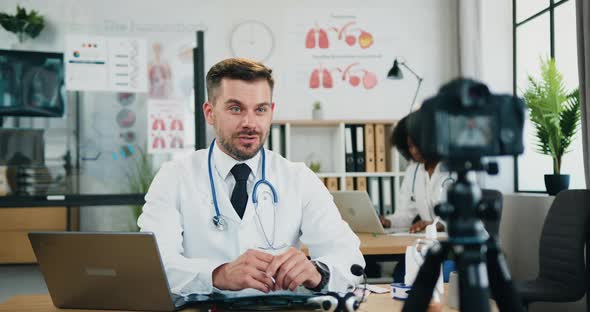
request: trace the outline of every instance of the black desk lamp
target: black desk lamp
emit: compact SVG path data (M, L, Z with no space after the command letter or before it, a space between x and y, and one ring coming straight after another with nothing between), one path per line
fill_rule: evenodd
M414 104L416 100L423 78L421 77L409 67L406 65L405 61L399 61L395 58L393 66L389 71L387 77L389 79L397 80L399 79L403 79L403 75L400 66L404 66L407 69L417 78L418 82L417 88L410 108L410 113L412 112Z

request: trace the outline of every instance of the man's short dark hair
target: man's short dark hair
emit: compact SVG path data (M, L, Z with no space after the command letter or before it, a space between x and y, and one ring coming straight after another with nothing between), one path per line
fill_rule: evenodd
M247 81L250 82L258 80L266 80L270 87L272 93L274 86L274 80L272 76L272 70L261 63L251 60L243 58L231 58L219 62L211 67L206 77L206 84L208 96L208 101L213 104L217 95L216 92L220 85L223 78Z
M409 134L407 128L407 116L400 120L396 125L393 131L391 138L391 144L396 147L400 154L407 160L411 160L412 158L411 154L409 150L408 139Z

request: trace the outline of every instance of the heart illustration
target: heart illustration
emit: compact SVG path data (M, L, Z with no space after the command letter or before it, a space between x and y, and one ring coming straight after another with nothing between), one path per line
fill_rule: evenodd
M349 46L353 46L356 42L356 38L352 35L347 35L345 40L346 42Z
M360 77L356 76L351 76L353 75L349 76L349 83L353 86L355 87L359 85L361 81Z
M372 34L369 33L363 30L359 36L359 44L362 49L365 49L371 47L374 42Z
M363 78L363 85L365 89L370 89L374 88L377 84L378 83L377 76L373 73L365 70L365 74Z

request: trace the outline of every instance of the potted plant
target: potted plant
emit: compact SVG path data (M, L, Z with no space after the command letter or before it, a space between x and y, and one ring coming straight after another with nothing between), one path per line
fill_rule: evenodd
M314 120L319 120L323 119L323 113L320 101L316 101L313 103L312 118Z
M36 38L40 34L44 27L44 17L40 15L34 9L29 12L24 8L17 5L17 11L15 15L11 15L6 13L0 12L0 25L6 30L10 32L15 33L18 39L19 43L23 43L27 37Z
M540 153L551 156L553 160L553 174L545 174L545 183L547 191L550 195L554 195L561 191L569 188L570 175L561 173L562 158L565 153L569 152L568 148L572 142L580 123L581 114L580 109L579 92L577 88L570 92L566 91L561 73L557 70L554 59L548 59L541 62L541 81L537 80L530 76L528 77L529 85L524 94L524 98L528 106L531 120L535 129L535 133L537 140L537 149Z
M128 173L127 171L127 178L129 185L129 189L131 193L140 194L146 194L152 181L155 177L156 171L153 166L151 157L146 153L142 149L138 148L139 154L138 152L139 158L134 160L134 165ZM136 205L131 207L133 215L133 223L129 225L132 230L137 230L137 220L142 212L143 205Z

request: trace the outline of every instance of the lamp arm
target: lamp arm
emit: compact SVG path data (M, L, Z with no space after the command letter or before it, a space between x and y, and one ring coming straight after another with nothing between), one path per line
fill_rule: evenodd
M400 65L404 66L407 69L417 78L418 82L417 88L414 95L410 109L410 114L413 110L413 107L415 103L417 96L423 80L424 79L415 72L408 66L404 63L406 62L400 62Z
M424 79L420 76L415 72L408 66L407 66L405 62L400 62L400 65L404 66L407 69L417 78L419 82L420 82Z
M413 110L413 107L415 103L418 93L422 83L422 78L416 75L418 79L418 83L417 88L415 92L414 99L413 97L412 103L410 109L410 114Z

